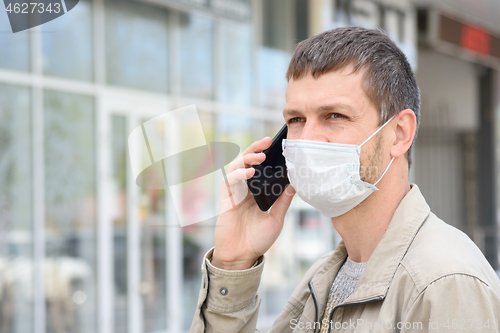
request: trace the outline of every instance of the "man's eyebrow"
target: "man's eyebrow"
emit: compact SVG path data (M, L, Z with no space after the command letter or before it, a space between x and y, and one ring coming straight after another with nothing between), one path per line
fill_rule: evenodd
M316 109L318 111L329 111L344 110L348 111L353 112L354 110L350 105L342 103L336 103L332 104L326 104L321 106ZM283 112L283 116L289 115L290 116L298 115L302 115L302 112L298 110L290 108L290 109L285 108Z
M340 110L342 109L348 111L354 111L353 107L348 104L340 103L335 103L333 104L329 104L320 106L318 109L320 111L331 111Z
M283 111L283 116L289 115L290 116L299 115L303 114L299 111L294 109L286 109L286 107Z

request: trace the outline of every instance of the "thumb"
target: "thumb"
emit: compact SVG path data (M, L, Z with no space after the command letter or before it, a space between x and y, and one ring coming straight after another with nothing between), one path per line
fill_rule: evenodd
M271 216L277 220L281 222L284 220L284 217L287 211L296 192L295 191L293 187L292 187L290 183L285 190L276 201L272 207L270 213Z

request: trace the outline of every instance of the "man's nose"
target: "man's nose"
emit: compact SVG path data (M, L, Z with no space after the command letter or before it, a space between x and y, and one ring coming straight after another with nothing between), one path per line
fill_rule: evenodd
M316 122L307 120L305 124L301 133L300 139L305 140L328 142L328 138L325 134L324 130L325 129Z

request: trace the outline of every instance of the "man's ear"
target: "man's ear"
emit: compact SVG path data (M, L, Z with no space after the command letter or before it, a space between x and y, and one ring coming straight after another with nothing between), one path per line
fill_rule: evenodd
M411 145L413 141L416 131L417 126L417 122L415 114L411 109L406 109L401 111L396 115L395 119L396 123L395 132L395 139L392 145L391 152L391 156L396 157L403 155L407 152Z

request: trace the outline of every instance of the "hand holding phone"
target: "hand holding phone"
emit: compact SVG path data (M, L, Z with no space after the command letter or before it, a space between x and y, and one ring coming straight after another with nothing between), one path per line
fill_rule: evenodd
M287 138L287 125L285 124L274 138L270 147L263 152L266 156L266 159L259 165L255 167L255 174L251 179L247 180L247 184L255 199L259 207L262 211L266 211L270 208L283 192L289 184L285 160L284 156L282 154L282 140Z
M253 143L243 152L242 157L244 165L240 165L238 160L231 162L228 167L226 180L222 183L219 213L215 230L215 248L213 254L212 264L219 268L227 270L240 270L250 268L254 262L272 246L278 237L283 227L284 218L295 192L292 187L288 186L275 202L269 212L261 210L250 191L244 199L237 206L233 205L229 187L237 182L250 179L255 175L257 167L272 155L261 153L271 147L272 142L271 138L267 137ZM281 149L281 142L278 147Z

